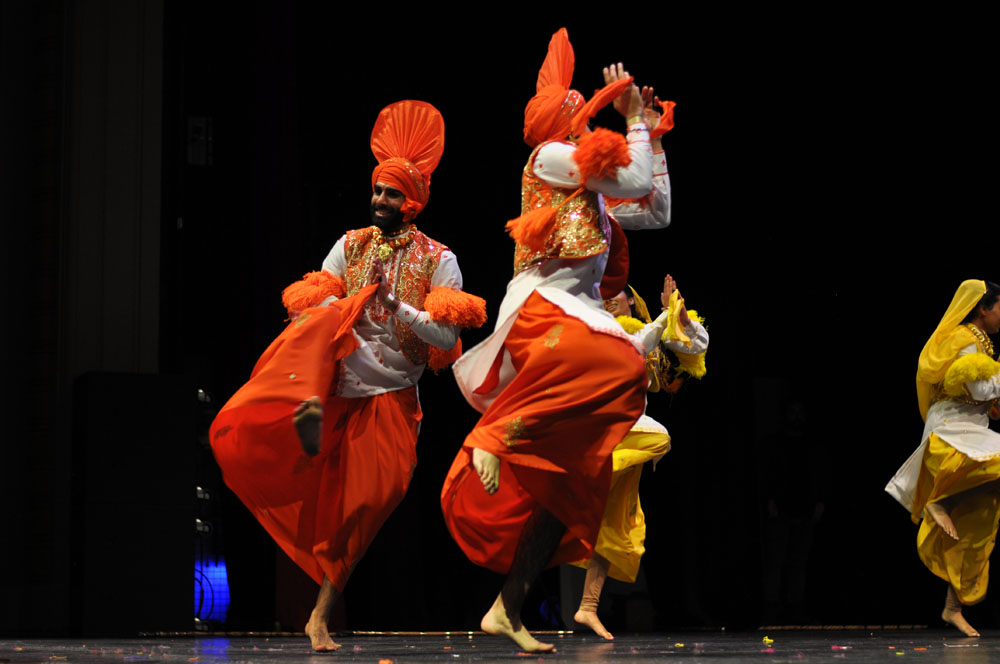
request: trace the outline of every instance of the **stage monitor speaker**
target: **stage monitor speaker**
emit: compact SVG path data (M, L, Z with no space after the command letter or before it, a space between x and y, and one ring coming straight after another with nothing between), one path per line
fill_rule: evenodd
M197 392L186 378L175 376L105 373L89 373L80 377L74 386L71 629L78 636L134 636L142 632L191 630L193 623L195 471Z

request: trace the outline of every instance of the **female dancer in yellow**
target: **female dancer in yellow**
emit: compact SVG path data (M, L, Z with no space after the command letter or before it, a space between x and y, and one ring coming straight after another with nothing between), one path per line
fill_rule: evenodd
M630 583L635 581L643 553L646 528L639 500L638 489L643 464L651 460L654 466L670 450L670 437L665 427L644 413L614 450L612 482L593 558L576 564L587 568L582 600L573 620L589 627L606 640L614 638L598 619L597 609L606 576ZM705 372L704 356L709 341L707 332L694 312L689 315L672 276L666 275L661 300L665 314L652 321L643 299L628 285L630 296L623 291L613 298L605 301L605 307L626 331L640 340L645 347L649 392L663 390L674 392L680 387L684 373L701 379ZM676 366L672 366L666 355L667 349L676 355Z
M916 540L919 556L930 571L949 583L942 619L969 636L980 635L962 616L962 607L983 600L988 582L989 557L994 545L1000 513L1000 486L994 482L1000 478L1000 435L988 429L988 418L1000 397L1000 365L995 361L993 345L987 335L1000 332L1000 285L978 280L963 281L943 318L919 355L917 378L918 405L925 424L921 444L886 486L886 490L910 511L914 523L922 521Z

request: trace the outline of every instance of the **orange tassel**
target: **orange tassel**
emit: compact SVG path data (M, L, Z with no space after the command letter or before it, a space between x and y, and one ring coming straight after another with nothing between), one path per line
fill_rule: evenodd
M557 208L547 206L534 209L513 220L508 221L505 228L513 239L518 243L536 251L544 248L547 241L555 229L556 212Z
M434 346L430 346L428 365L432 370L436 372L447 367L458 359L462 353L462 344L460 338L453 348L449 350L440 349Z
M673 129L674 125L674 108L677 104L672 101L661 101L660 104L662 111L658 125L650 131L650 138L656 138L661 136Z
M446 287L434 287L425 299L423 307L433 321L442 321L465 328L473 327L478 328L486 322L487 318L484 299L462 291Z
M288 311L290 317L310 307L318 306L321 302L331 295L341 298L346 294L346 285L343 279L324 270L323 270L306 273L301 280L294 283L285 288L282 293L282 302Z
M589 177L604 178L616 177L618 168L628 166L631 162L631 157L628 150L628 145L624 136L618 133L602 128L598 128L582 137L573 157L577 164L581 175L581 181L585 182Z

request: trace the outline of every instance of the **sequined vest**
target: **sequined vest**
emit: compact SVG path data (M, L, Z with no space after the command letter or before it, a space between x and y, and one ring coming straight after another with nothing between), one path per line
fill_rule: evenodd
M559 209L556 216L556 231L550 235L544 248L536 251L520 244L516 244L514 258L514 275L544 260L554 258L584 258L597 255L608 250L611 232L607 220L601 213L601 204L597 193L586 189ZM574 193L575 189L553 187L534 174L533 165L542 143L534 149L524 169L522 178L521 215L542 206L557 206Z
M431 279L440 262L441 255L447 247L431 239L418 230L414 229L414 237L407 245L395 251L401 255L397 262L395 255L388 263L386 275L388 283L394 284L393 293L395 297L419 310L423 309L424 301L431 288ZM347 265L345 276L347 295L352 296L364 286L373 261L377 254L378 244L372 241L374 226L363 229L348 231L344 247ZM426 364L429 357L429 345L418 337L409 327L394 320L396 334L401 349L408 359L416 365ZM368 304L369 316L373 321L384 325L391 315L376 298Z

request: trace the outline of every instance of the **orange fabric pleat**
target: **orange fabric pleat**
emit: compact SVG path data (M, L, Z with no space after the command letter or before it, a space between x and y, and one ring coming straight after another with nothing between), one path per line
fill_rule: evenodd
M523 526L538 504L547 509L568 528L549 566L591 557L611 482L612 452L643 411L646 382L643 358L627 341L592 331L535 292L523 306L505 342L518 375L495 400L466 439L449 472L442 491L442 509L450 532L472 562L502 573L508 572ZM471 464L472 448L485 449L501 458L500 488L492 497L485 492Z
M337 363L357 347L350 330L375 288L371 286L328 307L308 310L286 328L261 357L249 382L223 407L210 429L212 448L227 483L279 545L318 584L326 575L341 591L355 563L360 559L384 521L404 496L416 461L415 451L417 428L421 416L415 388L355 399L330 396ZM292 422L292 413L299 402L315 394L324 399L321 454L308 458L303 452Z

